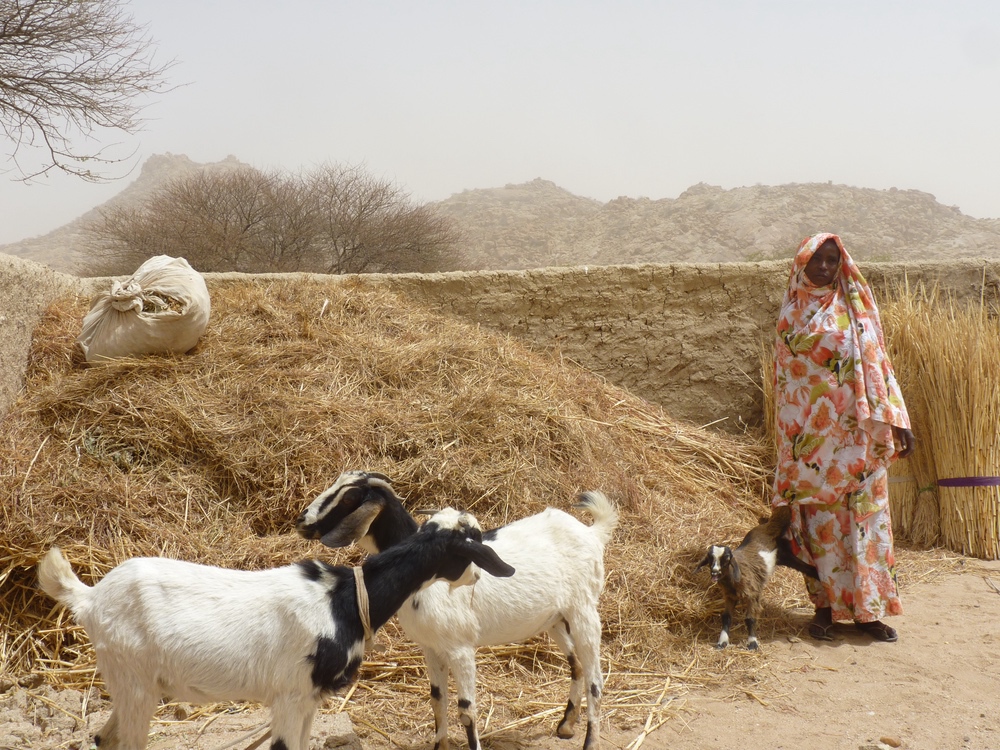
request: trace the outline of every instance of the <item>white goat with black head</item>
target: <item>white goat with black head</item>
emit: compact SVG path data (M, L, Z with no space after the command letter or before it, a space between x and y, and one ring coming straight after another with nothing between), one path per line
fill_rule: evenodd
M722 629L715 648L722 649L729 645L732 620L738 605L743 606L748 637L746 646L748 650L758 650L759 643L755 628L763 605L763 591L777 565L787 566L814 578L818 577L816 568L801 561L791 552L789 542L784 536L790 522L790 509L786 506L776 509L769 519L760 519L760 523L748 532L735 550L723 545L711 545L695 571L708 565L712 581L723 589L725 608L722 615Z
M308 750L311 722L323 697L355 679L368 637L388 620L408 597L438 577L461 585L475 582L480 568L496 576L510 576L515 571L480 541L482 534L473 516L448 509L433 516L420 531L386 552L369 557L359 570L309 560L285 567L256 571L232 570L163 558L133 558L118 565L92 588L79 580L57 547L49 551L38 566L41 589L70 609L93 643L99 668L112 699L114 712L95 738L101 750L144 750L151 717L162 696L195 703L250 699L271 706L271 750Z
M597 606L604 582L603 550L618 522L617 512L602 492L583 492L577 506L588 510L596 521L588 527L565 512L551 508L484 534L482 541L518 571L510 579L483 578L473 589L451 591L435 583L413 596L399 609L398 618L406 634L422 648L428 671L436 730L434 750L448 750L447 717L449 671L455 676L460 720L465 727L470 750L480 749L476 718L476 647L522 641L546 631L568 658L572 682L567 707L556 733L563 738L572 737L586 693L587 717L586 750L597 748L600 742L600 706L603 684L599 660L601 625ZM347 471L300 515L296 526L301 534L335 548L355 543L370 551L386 550L405 542L418 528L385 476L373 472Z

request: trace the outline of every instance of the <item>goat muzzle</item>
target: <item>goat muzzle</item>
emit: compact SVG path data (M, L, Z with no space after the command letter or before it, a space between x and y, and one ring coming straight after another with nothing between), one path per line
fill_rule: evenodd
M302 538L311 540L320 539L320 534L315 525L305 523L304 518L301 518L297 520L295 527L297 532Z

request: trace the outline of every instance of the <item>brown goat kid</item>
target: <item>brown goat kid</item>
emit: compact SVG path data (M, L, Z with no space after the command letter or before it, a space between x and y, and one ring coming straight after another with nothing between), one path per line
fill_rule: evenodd
M741 605L745 613L745 620L748 636L746 646L748 650L757 650L759 646L756 630L756 622L761 611L763 590L777 565L790 567L810 577L818 578L816 568L803 562L794 556L784 535L790 523L790 509L786 506L775 509L770 519L761 519L760 524L749 531L735 550L725 545L712 545L695 570L709 565L712 581L722 586L725 602L725 609L722 615L722 630L716 645L717 649L727 648L730 640L729 632L737 605Z

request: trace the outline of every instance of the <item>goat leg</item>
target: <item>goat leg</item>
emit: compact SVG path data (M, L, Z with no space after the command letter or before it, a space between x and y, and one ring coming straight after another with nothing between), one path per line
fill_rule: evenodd
M724 649L729 645L730 637L729 633L732 621L732 612L727 608L722 615L722 629L718 640L715 646L716 649Z
M815 566L804 562L794 555L792 552L789 540L782 538L776 539L776 552L777 550L776 564L793 569L807 576L818 580L819 576Z
M747 650L754 651L758 650L759 646L759 643L755 628L756 624L756 619L749 616L745 618L745 624L747 629L748 637L746 645Z

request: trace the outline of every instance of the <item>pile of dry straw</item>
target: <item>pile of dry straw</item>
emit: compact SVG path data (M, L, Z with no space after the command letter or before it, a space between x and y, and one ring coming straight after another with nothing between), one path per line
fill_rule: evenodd
M0 527L0 647L4 664L14 675L36 670L60 685L82 687L94 681L92 649L70 618L35 588L35 564L43 552L58 542L84 581L93 582L130 555L162 555L230 567L259 568L311 556L353 564L359 552L329 550L295 536L292 521L343 469L362 468L386 473L412 508L451 505L472 510L487 528L550 506L569 508L579 490L600 488L621 507L622 524L607 551L603 657L611 716L645 718L659 699L724 678L738 688L752 684L765 657L739 650L713 652L720 595L692 570L709 542L738 540L766 508L768 452L759 441L727 437L673 421L659 409L558 358L532 351L513 340L420 309L388 292L374 292L350 283L219 279L210 284L214 317L195 352L178 358L150 357L87 368L74 342L89 301L69 298L52 307L36 334L25 393L1 424L0 493L5 499ZM558 716L568 684L566 664L543 637L527 644L483 651L481 701L490 733ZM420 655L391 622L380 638L387 651L371 656L351 697L355 722L426 731L431 719ZM789 619L788 607L804 604L795 575L776 580L761 629L766 640L777 628L793 633L807 618Z

